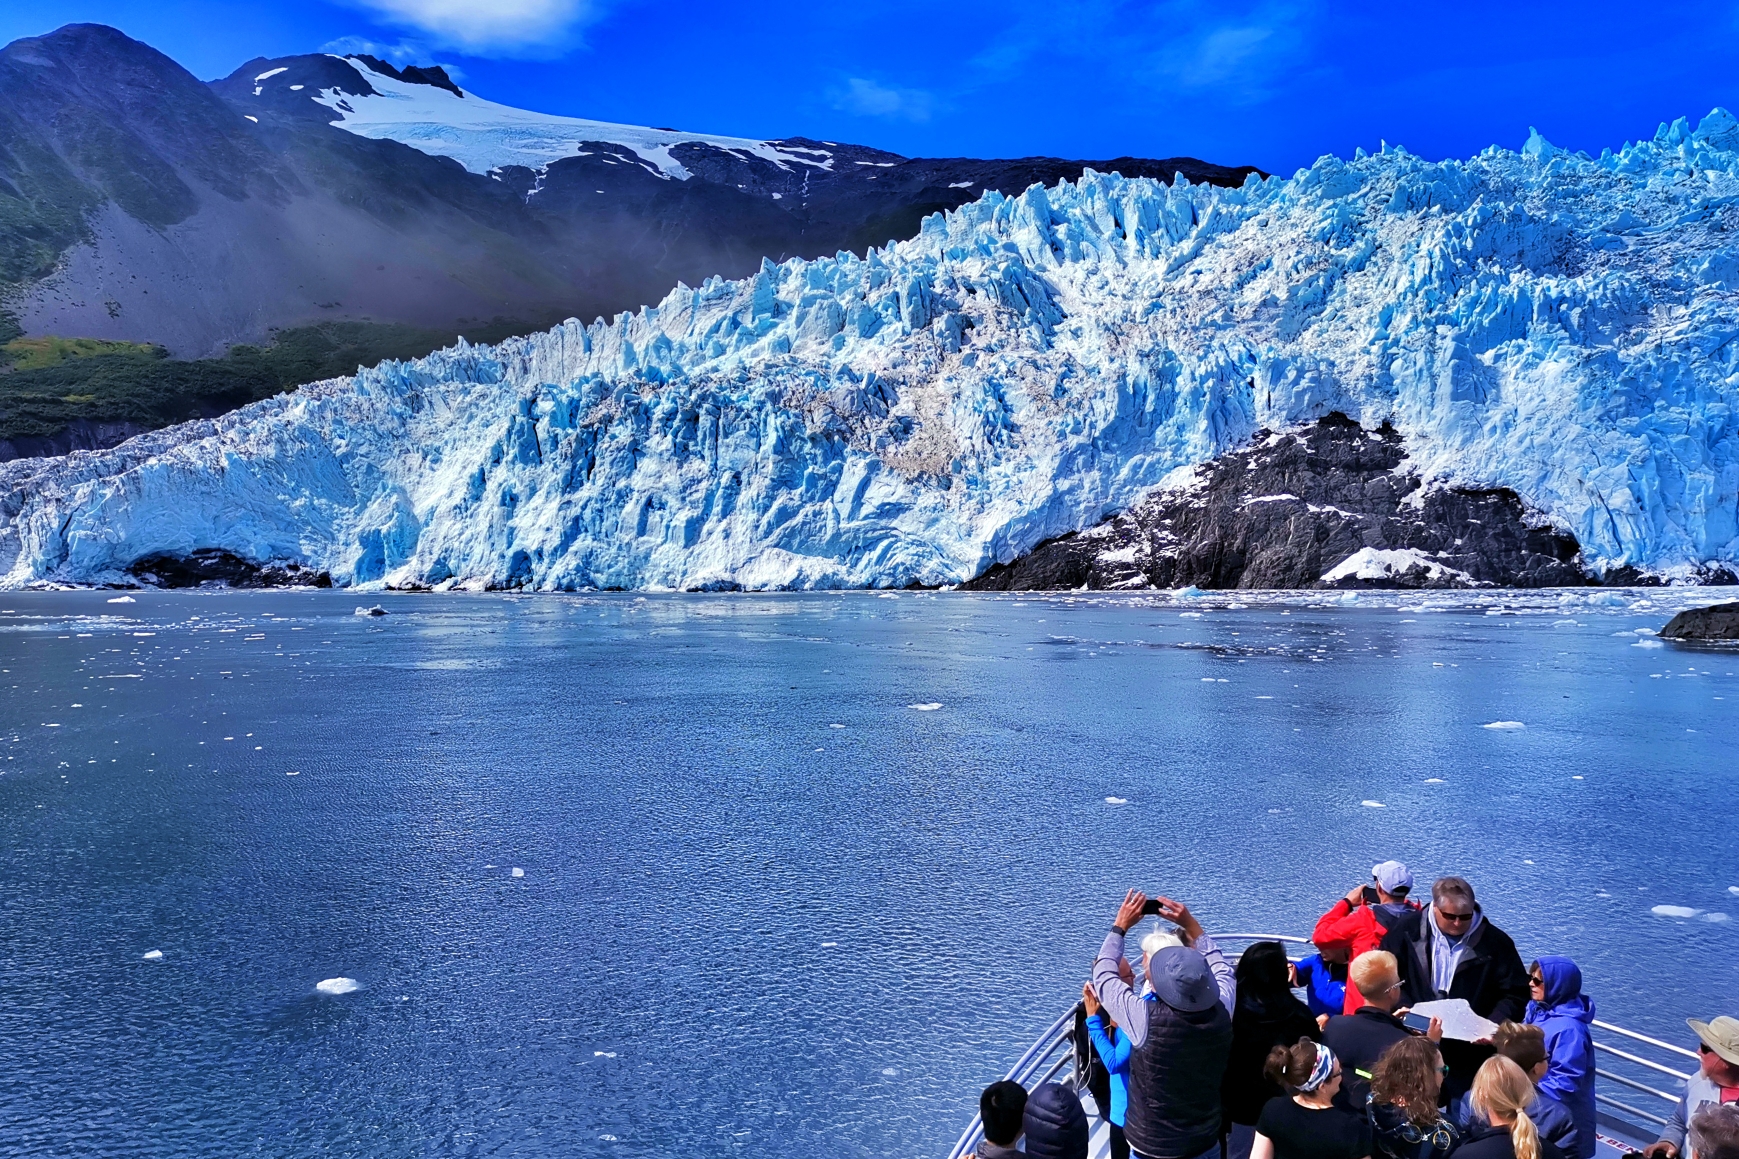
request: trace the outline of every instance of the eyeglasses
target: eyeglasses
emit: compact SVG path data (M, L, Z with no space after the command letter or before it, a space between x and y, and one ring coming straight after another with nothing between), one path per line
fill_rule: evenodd
M1531 975L1529 979L1530 985L1544 987L1544 982L1543 977L1536 975Z
M1440 910L1438 910L1438 916L1444 921L1457 923L1471 921L1474 915L1472 912L1458 914Z
M1450 1069L1448 1065L1444 1064L1437 1068L1441 1075L1446 1076L1450 1073Z

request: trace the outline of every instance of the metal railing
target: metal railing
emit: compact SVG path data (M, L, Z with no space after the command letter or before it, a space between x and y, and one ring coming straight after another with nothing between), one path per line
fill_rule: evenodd
M1052 1023L1004 1076L1029 1089L1065 1076L1079 1088L1086 1070L1075 1055L1074 1010L1074 1006ZM1660 1073L1682 1082L1691 1074L1600 1040L1593 1041L1596 1051L1648 1072ZM1697 1052L1596 1019L1592 1025L1601 1030L1676 1056L1697 1060ZM1643 1122L1665 1127L1667 1118L1596 1091L1597 1102L1630 1118L1633 1122L1618 1121L1633 1131ZM1681 1096L1598 1065L1595 1073L1601 1079L1653 1097L1675 1105ZM967 1159L982 1138L982 1121L976 1114L951 1151L947 1159ZM1276 941L1285 944L1309 946L1309 939L1273 934L1229 933L1210 935L1218 942ZM1235 961L1241 954L1229 951L1226 956Z
M1692 1074L1676 1069L1634 1052L1636 1048L1626 1049L1596 1039L1593 1044L1599 1056L1605 1055L1646 1071L1666 1075L1680 1081L1688 1080ZM1597 1060L1595 1072L1600 1080L1617 1084L1653 1097L1669 1105L1677 1104L1681 1096L1599 1065ZM1635 1042L1668 1054L1698 1060L1698 1054L1694 1051L1596 1019L1592 1025L1602 1031L1623 1036ZM1598 1103L1630 1117L1663 1128L1669 1122L1664 1116L1596 1091L1595 1097Z

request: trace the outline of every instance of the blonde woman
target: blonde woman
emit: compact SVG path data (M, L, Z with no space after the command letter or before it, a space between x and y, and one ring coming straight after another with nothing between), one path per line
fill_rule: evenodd
M1534 1101L1536 1092L1530 1079L1517 1063L1503 1055L1496 1055L1484 1061L1474 1077L1471 1094L1472 1107L1489 1125L1482 1129L1476 1125L1468 1137L1454 1153L1455 1159L1565 1159L1557 1147L1542 1138L1527 1109Z

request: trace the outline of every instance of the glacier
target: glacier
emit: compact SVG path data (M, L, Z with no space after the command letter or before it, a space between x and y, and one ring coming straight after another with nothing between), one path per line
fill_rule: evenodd
M1626 565L1678 580L1739 559L1739 121L1721 109L1598 157L1557 149L1535 132L1522 148L1433 163L1394 146L1229 189L1095 174L927 218L917 238L858 256L764 265L752 278L679 287L653 308L486 346L467 345L302 388L224 416L140 436L114 449L0 466L0 584L128 583L128 567L147 556L221 549L253 562L291 561L354 587L763 589L955 584L1048 538L1092 525L1252 436L1342 412L1372 429L1388 420L1407 440L1410 467L1433 486L1510 487L1542 518L1575 535L1595 571Z

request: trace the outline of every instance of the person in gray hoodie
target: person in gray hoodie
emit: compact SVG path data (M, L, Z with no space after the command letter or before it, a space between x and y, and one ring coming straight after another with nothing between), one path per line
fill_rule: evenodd
M1139 995L1119 974L1126 934L1149 913L1147 896L1138 890L1129 890L1095 961L1093 981L1100 1001L1131 1041L1125 1132L1132 1153L1144 1159L1195 1159L1219 1155L1222 1111L1221 1085L1232 1043L1232 1012L1237 1008L1234 969L1186 906L1163 896L1154 900L1158 916L1175 924L1182 944L1157 946L1143 961L1149 994Z

